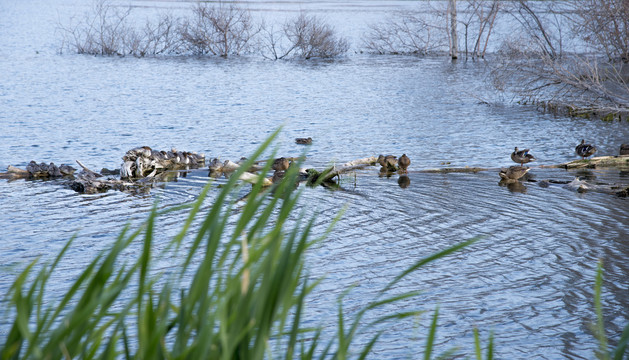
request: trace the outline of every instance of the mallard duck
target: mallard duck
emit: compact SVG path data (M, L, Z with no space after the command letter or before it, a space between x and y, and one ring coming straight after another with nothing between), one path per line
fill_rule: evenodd
M396 167L398 163L398 161L396 157L392 155L388 155L384 156L385 155L379 155L377 161L381 166L385 167L389 166Z
M594 154L597 150L595 146L590 144L586 144L584 139L582 139L581 143L575 147L575 151L577 155L582 157L584 159Z
M273 162L272 169L276 171L283 171L287 170L290 164L288 159L283 157L280 157Z
M619 155L629 155L629 144L622 144L620 147Z
M308 145L312 144L312 138L310 137L306 138L296 138L295 140L296 144L299 144Z
M512 166L507 169L504 169L504 168L500 170L499 175L501 179L509 181L514 181L519 179L525 175L530 169L530 168L522 166Z
M518 150L518 147L515 147L514 151L511 155L511 159L516 163L519 163L522 167L524 163L527 163L533 161L537 160L536 159L532 154L529 154L530 149Z
M411 161L409 157L405 154L404 154L398 159L398 163L400 168L403 172L407 172L407 169L411 163Z

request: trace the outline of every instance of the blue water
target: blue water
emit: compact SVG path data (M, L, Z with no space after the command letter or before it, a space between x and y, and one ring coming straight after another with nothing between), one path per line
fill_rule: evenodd
M316 168L383 153L408 154L412 160L409 187L398 187L398 176L380 177L375 166L343 179L342 190L306 189L301 200L310 212L321 212L315 231L321 233L344 205L348 209L328 239L311 251L307 260L311 277L327 277L308 302L313 317L332 327L335 323L337 296L350 286L356 286L347 298L349 312L358 308L400 272L420 258L471 237L483 236L475 245L404 280L398 290L423 290L419 298L401 305L430 311L440 306L439 350L457 346L469 356L473 353L472 328L477 327L484 339L494 332L497 358L591 359L598 343L587 328L594 319L592 288L597 260L602 259L605 267L604 314L609 337L616 339L629 319L629 248L627 200L597 192L581 194L556 184L545 189L530 181L517 188L500 186L497 170L468 174L435 174L420 172L427 168L475 166L494 168L512 165L509 155L514 146L531 148L539 166L575 160L574 147L583 137L599 146L599 155L616 154L619 145L629 139L629 122L606 122L556 116L513 104L493 91L487 80L487 62L450 62L445 58L378 56L357 53L357 34L368 22L409 5L405 2L305 3L252 3L257 16L276 16L279 12L296 13L303 8L326 15L353 38L353 52L338 61L267 61L255 56L224 59L188 57L146 58L94 57L58 52L61 45L56 23L89 10L88 2L73 1L0 1L0 172L10 165L24 168L30 160L71 164L77 159L92 169L118 168L125 151L138 146L195 151L226 160L250 155L277 127L284 127L275 145L280 155L297 156L305 149L293 143L295 137L313 137L305 165ZM36 257L49 261L73 234L79 234L61 271L52 281L52 291L62 291L85 263L115 239L122 223L142 221L158 198L162 207L193 201L207 181L207 171L199 170L141 196L113 191L96 195L77 195L61 181L0 181L0 258L0 293L6 293L15 275ZM402 322L385 332L372 358L417 358L423 347L429 316L417 322ZM535 179L569 180L584 175L600 183L629 184L629 173L611 169L582 172L535 168L531 172ZM164 244L181 227L182 213L173 213L160 220ZM168 6L185 7L186 3L133 2L141 7ZM0 324L0 337L6 336L6 318Z

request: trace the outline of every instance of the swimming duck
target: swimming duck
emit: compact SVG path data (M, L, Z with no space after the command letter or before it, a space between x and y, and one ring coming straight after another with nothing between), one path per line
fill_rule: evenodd
M584 159L594 154L597 150L595 146L590 144L586 144L584 139L582 139L581 143L575 147L575 151L577 155L582 157Z
M525 175L530 169L530 168L522 166L512 166L507 169L504 169L504 168L500 170L499 175L501 179L509 181L514 181L519 179Z
M276 171L283 171L287 170L290 164L288 159L283 157L280 157L273 162L272 169Z
M398 163L400 168L403 172L407 172L407 169L411 163L411 161L409 157L405 154L404 154L398 159Z
M620 147L619 155L629 155L629 144L622 144Z
M536 159L532 154L529 154L530 149L518 150L518 147L515 147L514 151L511 155L511 159L516 163L519 163L522 167L524 163L527 163L533 161L537 160Z
M296 144L299 144L308 145L312 144L312 138L310 137L306 138L296 138L295 140Z

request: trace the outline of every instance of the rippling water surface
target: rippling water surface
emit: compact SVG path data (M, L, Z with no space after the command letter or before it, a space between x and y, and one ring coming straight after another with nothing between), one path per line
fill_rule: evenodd
M125 151L140 145L204 152L207 156L233 160L251 154L273 130L283 126L277 145L280 155L297 156L304 150L293 143L294 137L313 137L305 166L318 167L383 153L408 154L413 162L407 187L399 186L399 176L379 177L375 167L344 179L340 190L306 189L301 200L311 213L320 212L316 232L322 232L345 205L348 210L327 240L310 252L308 263L312 276L327 276L309 303L311 311L334 324L337 296L350 285L357 286L347 299L349 311L361 306L398 273L422 257L471 237L483 236L474 246L409 277L401 284L404 290L422 290L422 295L407 306L441 310L438 340L443 349L456 345L470 355L473 348L472 328L478 327L485 338L494 331L498 358L592 358L596 343L587 326L593 319L592 290L597 260L605 261L604 314L610 337L617 338L629 318L629 248L627 200L603 193L578 193L555 184L545 189L530 181L515 187L499 186L497 170L470 174L433 174L418 171L443 166L480 166L494 168L511 165L509 155L514 146L532 148L540 166L574 160L573 148L582 137L598 144L600 154L616 154L620 143L629 141L629 124L564 118L509 104L491 91L486 79L487 63L449 63L446 59L376 56L353 54L339 61L275 62L254 58L210 59L192 57L148 59L96 57L57 53L60 36L55 32L56 22L87 10L86 3L68 0L51 3L40 1L4 1L0 3L0 158L0 170L10 165L25 167L30 160L72 164L77 158L92 169L117 168ZM59 181L0 181L0 258L0 293L6 293L14 276L35 258L51 259L73 234L79 234L69 255L73 259L53 281L60 289L74 278L82 265L116 238L122 223L142 221L158 198L162 207L193 201L207 181L207 171L197 170L146 195L112 192L95 195L78 195ZM368 22L409 4L365 2L251 3L259 15L310 9L327 15L352 36ZM388 331L376 350L377 358L414 358L423 346L428 316L416 324L401 323ZM614 169L583 172L535 168L531 172L535 179L572 180L576 175L604 183L629 184L629 173ZM161 219L165 243L179 228L184 214L174 213ZM1 321L0 336L6 336L6 321Z

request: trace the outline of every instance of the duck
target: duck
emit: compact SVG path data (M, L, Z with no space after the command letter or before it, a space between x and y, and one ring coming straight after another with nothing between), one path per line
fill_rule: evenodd
M401 170L405 173L407 172L407 168L410 166L411 162L410 158L405 154L404 154L398 159L398 163Z
M306 138L296 138L295 140L296 144L308 145L312 144L312 138L310 137Z
M516 163L518 163L522 166L526 163L533 161L537 160L536 159L532 154L529 154L530 149L519 150L518 147L515 147L514 151L511 155L511 159Z
M620 148L619 155L629 155L629 144L621 144Z
M595 146L590 144L586 144L584 139L582 139L581 143L575 147L575 151L577 155L582 157L584 159L594 154L597 150Z
M275 159L272 166L272 169L276 171L283 171L287 170L290 164L289 160L288 159L284 157L280 157L280 158Z
M530 169L530 168L522 166L512 166L507 169L502 168L499 173L499 175L503 180L510 181L516 181L524 176Z
M392 155L387 155L385 156L381 154L378 158L377 161L381 166L387 168L391 167L395 168L396 167L398 162L396 157Z

